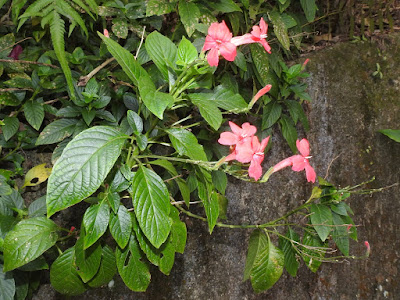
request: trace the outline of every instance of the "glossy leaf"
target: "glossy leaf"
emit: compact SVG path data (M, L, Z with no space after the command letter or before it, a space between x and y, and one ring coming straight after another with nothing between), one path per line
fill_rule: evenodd
M88 282L88 281L94 277L98 270L100 265L102 249L100 243L95 243L90 248L84 249L84 235L81 230L81 237L77 241L75 245L75 251L77 271L81 278L84 283Z
M210 233L211 234L213 230L218 219L219 213L219 206L218 195L219 194L214 191L212 191L210 196L210 191L207 191L203 184L199 183L199 198L201 199L204 206L205 212L207 217L207 221Z
M143 131L143 122L140 116L135 112L131 110L128 110L127 115L127 119L134 133L137 135Z
M194 134L189 131L185 129L172 128L172 129L165 130L168 134L173 146L178 152L181 155L183 155L195 160L207 161L207 158L203 148L198 142L198 141Z
M178 50L178 58L176 63L183 66L187 65L191 63L195 60L197 59L198 55L196 48L190 41L183 36L181 42L179 43Z
M400 130L384 129L385 130L381 130L377 131L387 136L393 140L400 143Z
M5 117L4 120L4 125L1 127L2 131L5 141L7 141L17 133L19 128L19 122L18 118L14 117Z
M44 109L42 104L34 100L32 101L27 101L24 105L24 113L25 117L28 122L34 129L39 130L44 119Z
M288 231L286 235L287 239L282 237L279 238L279 244L281 249L282 249L284 256L284 266L285 268L292 277L295 277L299 268L299 263L296 258L297 250L296 251L297 246L296 242L299 243L300 239L297 233L295 232L289 227Z
M4 265L0 264L0 299L9 300L10 300L14 299L14 295L16 291L16 288L14 279L12 275L13 274L9 272L7 273L3 272L3 266Z
M49 178L46 198L48 215L49 217L56 212L78 203L95 192L104 180L118 158L120 154L122 147L127 137L114 128L103 126L97 126L86 130L75 137L65 148L62 155L57 161Z
M61 119L53 122L48 125L43 129L38 138L35 145L40 145L51 144L59 142L73 134L76 126L77 120L73 119Z
M84 249L88 248L96 242L105 232L108 226L110 215L109 207L106 201L103 201L100 203L92 206L87 209L85 213L83 218L83 222L86 232L84 239Z
M91 287L99 287L111 281L117 271L115 255L113 251L110 247L106 245L102 250L101 261L99 269L95 276L87 283Z
M205 120L214 130L218 130L222 122L222 114L216 105L214 100L210 98L196 97L194 96L197 94L193 94L189 96L193 104L197 106L201 115Z
M258 229L253 231L250 237L249 242L248 250L247 254L243 281L247 280L250 278L252 269L253 269L257 257L259 257L264 250L268 245L268 240L267 236L260 230Z
M128 247L121 249L117 246L116 253L116 261L118 270L121 277L127 287L134 291L138 292L142 292L146 290L150 282L151 276L149 270L149 265L143 261L145 258L142 253L137 242L136 238L132 235L129 242Z
M311 213L311 214L310 218L314 228L318 234L322 241L325 241L331 231L332 227L331 226L329 226L333 224L332 217L332 213L329 207L326 206L322 204L312 204L310 209Z
M110 225L110 231L113 237L119 246L121 248L125 248L129 240L132 230L132 223L131 216L129 212L125 206L120 205L117 214L111 214Z
M75 265L75 249L76 248L72 247L63 252L59 257L55 260L50 269L50 280L52 287L60 293L72 296L81 294L86 290L85 286L77 272Z
M132 198L135 214L141 229L152 245L158 248L164 243L168 236L171 228L171 219L169 218L170 206L168 190L163 181L155 172L143 166L140 166L133 179L132 184Z
M227 111L231 112L238 113L247 109L248 105L247 103L241 95L229 89L222 85L218 86L214 90L213 98L216 105L221 108ZM208 98L207 94L202 94L207 96Z
M305 231L302 242L305 246L302 247L302 251L301 255L306 265L311 271L315 273L318 269L321 264L326 252L325 246L317 236L315 232Z
M268 128L272 126L280 119L282 111L282 106L276 102L272 102L270 103L264 107L262 119L262 130L268 129Z
M5 263L4 267L4 271L9 271L21 266L35 259L55 244L58 238L58 226L51 220L44 217L37 217L39 218L25 219L19 222L6 236L4 243L4 259Z
M212 181L215 187L220 193L224 195L227 185L228 181L226 173L222 171L218 171L218 170L212 172Z

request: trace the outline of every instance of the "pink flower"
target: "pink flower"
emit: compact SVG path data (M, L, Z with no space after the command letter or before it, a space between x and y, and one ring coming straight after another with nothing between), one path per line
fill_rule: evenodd
M105 37L109 38L109 33L107 29L106 30L105 28L103 32Z
M223 20L222 23L212 23L208 30L208 35L206 36L205 43L203 47L203 51L210 50L207 56L207 60L210 66L218 66L219 57L220 53L226 60L230 61L234 61L236 54L236 46L231 42L232 34L227 26Z
M270 137L269 136L266 138L262 140L261 144L256 136L252 136L251 146L253 154L250 164L249 171L248 169L249 177L255 178L255 181L259 180L262 174L262 169L261 164L264 159L264 150L268 143Z
M309 163L308 159L310 158L309 143L306 139L302 139L301 141L297 140L296 145L301 155L295 155L285 159L277 164L273 167L274 173L286 167L291 166L293 171L301 171L305 169L306 173L307 181L310 182L315 182L316 178L316 174L314 169Z
M244 44L255 43L260 43L268 53L271 53L271 48L266 40L267 36L268 25L266 23L262 17L260 21L260 26L253 26L252 30L250 34L246 34L242 36L233 38L232 43L236 45L236 46Z
M370 254L370 249L371 251L370 246L370 245L368 241L365 241L364 243L367 249L367 251L366 255L369 256Z
M241 127L230 121L229 125L232 131L233 132L222 132L218 141L219 144L234 146L233 150L230 155L226 156L226 161L235 160L235 159L242 163L246 163L250 162L252 158L253 152L251 145L252 139L251 139L257 131L256 127L247 122L242 124L242 127Z
M302 66L303 66L303 68L307 65L310 60L310 59L307 58L304 62Z
M22 53L23 49L20 45L16 45L12 50L8 56L9 57L15 60L18 60L19 59L19 55Z
M258 91L249 104L249 110L251 109L257 100L268 92L269 92L272 87L272 85L268 84L270 85L267 85L263 88Z

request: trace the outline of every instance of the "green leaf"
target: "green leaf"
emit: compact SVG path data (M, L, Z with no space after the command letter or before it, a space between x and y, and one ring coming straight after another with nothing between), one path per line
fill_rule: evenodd
M310 270L315 273L318 269L321 264L326 252L325 246L317 236L315 232L306 231L303 237L302 243L307 247L304 247L303 245L301 255L305 263Z
M282 237L279 238L279 244L281 249L282 249L284 256L284 264L285 268L292 277L296 277L298 269L299 269L299 263L296 258L297 251L296 248L296 241L297 243L301 240L300 239L297 233L295 232L289 227L288 231L286 235L287 239Z
M219 213L219 206L218 195L219 194L214 191L211 192L211 196L209 193L211 191L207 191L207 190L201 182L199 182L199 198L201 199L204 206L205 212L207 217L207 221L210 233L211 234L213 230L218 219Z
M290 115L296 125L297 123L297 121L300 120L304 127L307 132L309 129L309 123L307 118L301 105L298 101L292 100L286 100L285 103L287 106L289 110Z
M173 222L171 230L171 243L173 243L176 252L183 254L184 252L185 247L187 239L187 231L186 224L180 220L179 216L179 212L177 208L173 207L171 208L170 217L172 218Z
M305 14L306 18L308 22L312 22L314 21L317 8L316 3L315 5L315 0L300 0L300 3L302 7Z
M9 194L1 196L1 200L0 203L1 203L5 204L8 208L13 209L15 208L20 210L24 208L24 201L20 194L17 190L13 189L12 188L12 192Z
M190 41L183 36L181 42L179 43L178 50L178 56L177 61L176 63L180 65L185 66L191 63L195 60L197 59L198 55L196 48Z
M90 126L91 122L92 122L96 115L96 111L94 110L89 110L85 108L81 110L82 117L83 119L88 126Z
M126 39L128 34L128 25L126 21L125 20L117 19L115 20L113 20L112 31L118 38Z
M7 141L17 133L19 128L19 122L18 118L14 117L5 117L4 120L4 124L2 127L3 134L5 141Z
M310 218L314 228L323 242L325 241L329 234L332 228L331 226L328 226L333 224L332 215L330 208L322 204L315 204L313 203L310 208L311 214Z
M195 32L195 25L198 24L199 17L200 15L200 11L196 3L190 2L185 1L187 0L180 0L178 6L180 19L185 28L186 31L189 37ZM197 53L196 51L196 55L197 57Z
M222 114L216 105L214 100L209 98L200 97L196 97L197 94L189 94L189 97L192 103L198 107L201 115L210 125L213 129L218 130L222 122Z
M260 230L258 229L253 231L250 237L249 242L248 250L247 254L243 280L245 281L249 279L251 275L251 272L255 263L257 257L259 257L264 250L268 245L268 240L267 236Z
M110 247L106 245L102 250L101 261L99 269L95 276L88 282L88 285L93 288L102 286L102 285L106 284L111 281L117 271L115 255L113 251Z
M400 130L384 129L385 130L381 130L377 131L387 136L395 141L400 143Z
M95 244L85 250L84 247L84 239L85 235L81 232L81 236L77 241L75 247L76 265L79 269L77 271L81 278L84 283L88 282L90 280L94 277L98 270L100 265L102 249L100 243Z
M222 171L213 171L212 174L212 180L213 184L218 191L222 194L223 194L224 196L227 185L227 181L228 182L226 173Z
M290 49L290 42L286 26L284 20L280 14L276 11L272 11L268 13L270 19L273 25L273 29L276 36L281 44L284 48L285 49L289 51Z
M120 154L121 150L127 136L121 133L115 128L104 126L98 126L87 129L76 136L65 148L62 155L57 161L54 166L48 181L47 196L46 200L47 204L48 217L59 211L75 204L81 201L95 192L104 180L118 158Z
M333 227L332 237L340 251L346 256L349 256L349 239L346 222L345 223L341 216L335 213L332 213L333 221L334 229Z
M208 2L208 3L213 9L215 11L225 13L237 12L241 12L241 10L239 6L232 0L218 0L220 1L216 1Z
M136 217L141 229L150 242L158 249L162 243L164 243L168 236L171 228L171 220L168 215L170 211L169 193L162 179L153 171L143 166L140 166L133 179L132 184L132 194L131 194Z
M148 35L145 42L145 46L148 54L162 74L164 78L167 82L169 79L169 68L174 68L177 58L177 48L173 42L168 38L156 31L154 31Z
M36 145L40 145L51 144L59 142L73 134L76 126L77 120L73 119L61 119L53 122L46 126L40 134L36 142Z
M27 101L24 105L24 113L25 117L28 122L34 129L39 130L44 119L44 109L42 104L38 102L33 100L34 101Z
M128 110L127 113L127 118L128 122L132 129L135 134L136 135L137 135L143 131L143 122L140 116L135 112L131 110Z
M9 300L14 299L14 295L16 291L16 289L15 282L13 278L12 273L3 272L3 266L4 265L0 264L0 299Z
M120 248L124 248L128 243L132 230L132 224L131 215L124 205L120 205L117 214L111 214L110 225L110 231L115 240Z
M288 143L293 153L297 152L296 142L297 138L297 131L293 124L293 122L290 118L285 115L282 115L279 124L280 124L282 133L284 137Z
M102 201L101 203L94 205L90 206L86 211L83 218L83 222L86 232L84 239L84 249L88 248L96 242L105 232L108 226L110 218L110 214L109 207L106 201Z
M45 259L42 254L42 256L40 256L34 260L25 265L22 266L18 268L18 270L30 272L32 271L45 270L49 269L49 267Z
M163 0L164 1L156 0L149 0L147 4L146 11L146 15L147 17L155 15L159 16L162 15L167 14L173 11L175 6L173 1L171 4L169 1Z
M262 130L268 129L268 128L272 126L280 119L282 112L282 106L279 104L275 102L270 102L265 106L263 110L262 123Z
M4 271L9 271L21 266L35 259L55 244L58 238L58 226L52 221L44 217L37 217L39 218L25 219L19 222L6 236L4 243L4 259L5 263L4 267Z
M125 249L121 249L117 246L116 253L116 261L118 270L120 275L126 286L132 290L137 292L141 292L146 290L150 282L151 276L149 270L149 265L143 261L145 258L142 253L137 242L135 237L132 234L128 245Z
M76 269L75 258L75 249L76 248L72 247L63 252L59 257L55 260L50 269L50 280L52 287L60 293L72 296L81 294L87 289L78 274Z
M269 67L269 62L270 56L261 45L251 44L250 43L250 47L252 60L257 72L262 80L261 84L265 86L267 84L271 84L271 82L268 82L269 71L270 65Z
M15 38L13 33L3 35L0 39L0 58L5 58L10 54L12 46L15 44Z
M183 155L195 160L208 161L202 145L199 144L197 139L194 134L189 131L185 129L172 128L172 129L165 130L168 134L173 146L178 152L182 157Z

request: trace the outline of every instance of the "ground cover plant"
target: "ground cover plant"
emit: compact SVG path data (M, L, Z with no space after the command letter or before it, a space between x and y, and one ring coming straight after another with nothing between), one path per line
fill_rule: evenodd
M179 217L184 214L207 222L210 235L216 226L252 230L243 278L249 279L256 293L272 288L285 270L295 277L301 261L315 273L322 262L335 262L347 258L357 258L350 251L350 239L357 241L357 228L352 219L353 212L346 201L360 186L340 188L318 176L312 165L309 141L298 133L298 128L310 129L303 105L311 100L304 81L308 60L288 66L284 59L293 58L301 48L302 39L317 14L315 0L243 1L95 1L61 0L13 1L1 0L0 5L0 118L2 134L0 138L1 161L0 178L0 294L2 299L23 299L30 296L40 283L38 273L49 270L51 285L61 293L73 295L107 284L117 273L132 291L146 291L151 279L150 264L157 266L161 272L168 275L173 266L176 253L184 253L187 235L186 225ZM264 183L276 172L288 167L297 172L304 172L308 184L314 184L309 199L280 217L262 224L231 224L224 217L229 200L225 197L229 175L255 184ZM272 134L281 134L294 154L267 168L262 164L267 152L269 139ZM23 169L24 151L32 150L52 152L52 166L39 164L25 173ZM85 207L80 225L54 222L54 216L74 205ZM31 186L46 185L46 194L28 204L23 195ZM307 224L294 224L290 218L301 213L307 217ZM192 206L204 207L203 214L193 214ZM341 254L332 250L335 244ZM371 250L366 242L366 255ZM25 183L17 185L21 176Z

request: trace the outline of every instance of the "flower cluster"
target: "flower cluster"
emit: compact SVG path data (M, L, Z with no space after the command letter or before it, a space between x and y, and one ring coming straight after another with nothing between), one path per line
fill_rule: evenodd
M257 130L256 127L247 122L243 123L241 127L230 121L229 124L232 132L222 132L218 141L221 145L227 145L231 146L231 152L225 159L225 161L237 160L242 163L251 163L248 172L250 177L254 178L256 181L262 176L262 169L261 164L264 159L264 150L268 143L270 137L264 138L260 144L258 137L254 136Z
M219 55L222 55L227 61L234 61L237 53L235 48L240 45L254 43L260 43L268 53L271 53L271 48L266 40L268 26L262 17L259 26L253 26L251 33L248 33L242 36L234 37L223 20L221 23L214 23L209 27L203 48L204 51L210 50L207 56L207 60L210 66L218 66L219 59Z

